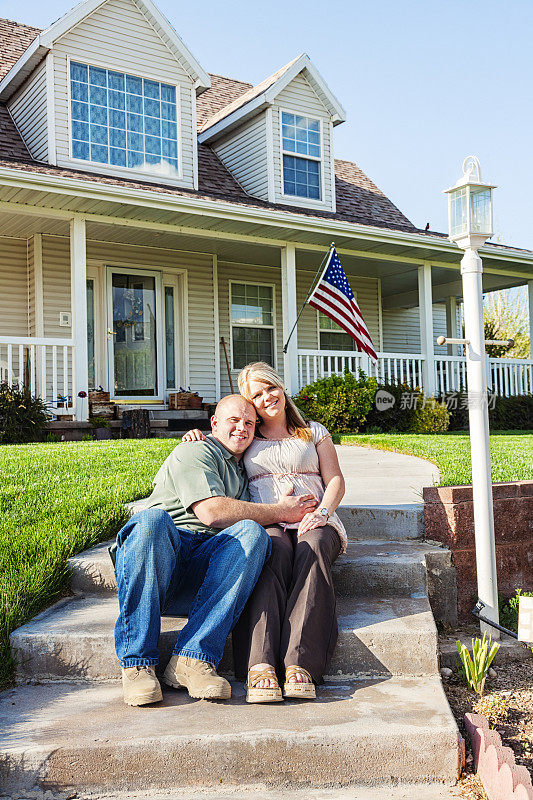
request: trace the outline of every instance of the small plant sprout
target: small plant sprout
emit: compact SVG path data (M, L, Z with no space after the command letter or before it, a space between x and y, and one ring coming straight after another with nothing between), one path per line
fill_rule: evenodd
M485 681L489 669L501 645L492 642L492 635L488 638L485 631L482 641L478 638L472 640L472 656L467 647L458 640L456 643L461 663L460 670L470 688L481 696L483 695Z

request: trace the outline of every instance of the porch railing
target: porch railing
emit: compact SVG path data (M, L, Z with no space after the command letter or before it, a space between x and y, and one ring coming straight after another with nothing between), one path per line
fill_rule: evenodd
M338 351L298 350L299 384L300 388L320 378L344 374L346 369L356 374L360 368L368 375L374 376L379 380L385 382L397 382L406 383L412 386L422 386L424 356L420 354L390 353L379 352L377 363L373 363L367 356L358 352Z
M399 382L424 389L424 379L423 370L425 358L422 354L393 353L379 352L377 362L373 363L364 354L348 351L298 350L299 384L300 388L322 377L328 377L333 374L342 375L347 369L356 374L360 368L368 375L372 375L382 382ZM487 358L488 390L499 396L509 396L533 393L533 359ZM466 391L467 386L466 367L466 357L457 355L449 356L438 355L434 357L435 380L435 390L437 395Z
M32 394L40 397L53 414L57 415L72 414L75 379L73 372L73 363L74 343L71 339L52 338L15 337L0 336L0 382L29 388Z

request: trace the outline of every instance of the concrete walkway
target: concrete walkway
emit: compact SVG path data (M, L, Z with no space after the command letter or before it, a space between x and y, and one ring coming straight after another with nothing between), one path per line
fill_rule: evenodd
M351 505L374 506L378 505L395 506L423 503L422 487L435 485L439 480L439 471L435 465L423 459L398 453L358 446L338 445L336 448L346 484L346 493L342 503Z

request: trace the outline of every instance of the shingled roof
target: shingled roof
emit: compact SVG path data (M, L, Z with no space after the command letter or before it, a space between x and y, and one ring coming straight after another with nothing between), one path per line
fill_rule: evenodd
M287 213L325 218L399 230L415 232L416 228L364 173L354 162L335 160L336 213L269 203L264 202L248 195L210 147L198 145L198 169L199 189L195 191L134 179L125 179L99 174L96 166L94 173L52 166L32 159L15 126L6 107L0 103L0 165L44 175L58 175L111 185L147 189L177 196L190 196L205 199L218 199L263 209L276 209ZM288 68L290 64L254 87L251 83L211 74L211 87L197 98L197 126L199 130L209 121L210 126L214 118L221 118L262 92ZM40 33L40 29L8 20L0 20L0 79L6 75L35 37Z

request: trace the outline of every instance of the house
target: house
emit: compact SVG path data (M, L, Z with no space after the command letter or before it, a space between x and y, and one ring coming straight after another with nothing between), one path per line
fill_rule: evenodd
M120 403L166 404L168 392L187 385L211 402L228 392L241 367L251 360L269 360L282 374L291 393L317 376L364 366L383 378L401 378L431 394L460 387L464 374L463 356L436 344L438 334L457 332L457 303L461 296L460 251L441 234L417 229L354 163L334 159L332 130L346 120L343 107L308 56L303 53L256 86L206 72L151 0L84 0L44 31L5 19L0 22L0 380L24 381L60 415L73 412L65 398L74 398L78 420L87 418L87 403L75 399L92 387L103 387ZM363 363L350 338L310 307L304 310L285 355L282 349L324 254L334 241L380 357L376 366ZM533 297L533 252L489 243L482 248L485 290L527 285ZM491 363L490 378L495 390L505 394L532 391L533 360L499 359Z

